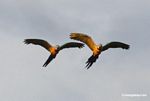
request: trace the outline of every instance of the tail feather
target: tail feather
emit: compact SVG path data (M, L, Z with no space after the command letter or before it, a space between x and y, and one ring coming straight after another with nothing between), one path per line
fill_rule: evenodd
M44 63L43 67L45 67L56 57L51 55L50 55L46 62Z

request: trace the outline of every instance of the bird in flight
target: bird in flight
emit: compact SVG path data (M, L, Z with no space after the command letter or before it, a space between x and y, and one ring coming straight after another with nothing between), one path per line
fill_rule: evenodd
M41 39L25 39L24 42L26 44L30 44L39 45L46 49L47 50L51 53L47 60L44 64L43 67L46 67L56 56L59 52L60 50L68 48L80 48L84 47L84 44L82 43L74 42L70 42L63 44L65 45L59 46L60 45L53 46L46 41Z
M127 44L120 42L111 42L103 46L102 44L97 45L90 36L87 35L82 33L71 33L70 36L70 38L75 40L80 41L84 43L90 48L93 53L91 57L89 57L86 63L86 68L89 69L92 65L95 61L96 63L96 61L101 53L102 52L110 48L116 48L129 49L130 46Z

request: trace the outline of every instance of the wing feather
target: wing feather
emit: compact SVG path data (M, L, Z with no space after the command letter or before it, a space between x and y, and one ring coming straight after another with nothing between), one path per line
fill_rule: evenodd
M80 41L84 43L93 51L95 46L96 46L96 45L91 37L85 34L81 33L71 33L70 36L70 38L76 40Z
M84 44L83 43L73 42L69 42L65 44L61 46L60 46L59 50L61 50L67 48L83 48L84 46Z
M49 52L51 47L52 47L47 41L39 39L26 39L24 40L25 44L31 44L31 43L35 45L39 45L48 50Z
M129 49L130 45L120 42L111 42L109 43L104 46L103 45L102 51L104 51L110 48L116 48Z

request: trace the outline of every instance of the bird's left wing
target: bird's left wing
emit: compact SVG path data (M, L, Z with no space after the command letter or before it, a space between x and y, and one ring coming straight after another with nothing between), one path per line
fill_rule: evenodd
M67 48L83 48L84 46L84 44L83 43L73 42L69 42L59 47L59 51L60 50Z
M84 43L93 51L94 50L96 45L92 38L89 36L85 34L81 33L71 33L70 36L70 38L76 40L80 41Z
M103 45L102 51L104 51L110 48L116 48L129 49L130 45L120 42L111 42L109 43L104 46Z

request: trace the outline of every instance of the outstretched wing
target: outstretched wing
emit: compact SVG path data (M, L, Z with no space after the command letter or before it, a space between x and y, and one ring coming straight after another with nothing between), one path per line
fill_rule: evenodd
M104 46L103 45L102 51L104 51L110 48L116 48L129 49L130 45L120 42L111 42L109 43Z
M98 60L99 55L96 56L92 55L88 60L86 63L86 68L89 69L92 65L95 61L96 63L97 58Z
M59 47L59 51L60 50L67 48L83 48L84 46L84 44L82 43L74 42L70 42L68 43L67 43Z
M49 49L52 47L47 41L39 39L26 39L24 40L25 44L31 44L31 43L35 45L39 45L46 49L49 51L51 51Z
M57 56L50 55L49 57L44 64L43 67L45 67Z
M93 51L95 46L96 46L96 45L90 36L86 35L87 34L77 33L71 33L70 36L70 38L76 40L80 41L84 43Z

